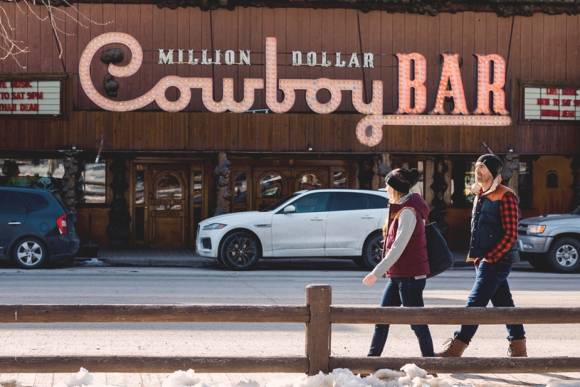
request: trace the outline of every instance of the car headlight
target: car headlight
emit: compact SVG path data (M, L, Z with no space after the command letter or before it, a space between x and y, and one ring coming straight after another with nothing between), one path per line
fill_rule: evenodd
M226 224L218 223L211 223L211 224L204 226L203 225L203 230L216 230L225 228L227 226Z
M546 227L545 225L528 225L527 229L527 233L528 235L537 234L541 234L545 231Z

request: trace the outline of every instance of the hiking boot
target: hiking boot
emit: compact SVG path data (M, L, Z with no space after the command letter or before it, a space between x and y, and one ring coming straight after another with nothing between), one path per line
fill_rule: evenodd
M511 340L509 344L508 351L508 356L511 357L527 357L526 338L522 338L522 339Z
M467 348L468 344L464 342L457 338L450 338L444 343L444 347L442 352L436 354L437 357L461 357L466 348Z

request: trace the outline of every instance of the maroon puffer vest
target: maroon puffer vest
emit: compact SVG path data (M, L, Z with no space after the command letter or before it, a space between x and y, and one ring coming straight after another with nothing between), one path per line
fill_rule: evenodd
M412 277L430 274L428 259L424 221L428 217L429 211L429 207L419 194L412 193L405 202L398 204L390 204L390 224L387 238L385 246L388 250L394 243L398 227L398 216L400 211L404 208L411 208L415 214L416 218L416 225L412 235L405 249L400 257L387 273L388 277Z

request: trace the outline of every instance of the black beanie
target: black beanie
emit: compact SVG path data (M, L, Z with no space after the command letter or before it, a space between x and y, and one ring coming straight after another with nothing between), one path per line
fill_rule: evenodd
M503 164L500 158L497 156L493 154L485 154L480 156L477 160L477 162L480 162L485 165L490 172L494 178L501 172L501 168Z
M390 186L397 191L401 193L406 194L409 192L410 188L418 182L420 175L419 171L415 169L408 170L401 168L397 168L389 173L385 178L386 184Z

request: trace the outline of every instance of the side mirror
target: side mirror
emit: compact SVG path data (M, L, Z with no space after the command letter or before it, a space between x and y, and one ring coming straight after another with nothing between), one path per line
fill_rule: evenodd
M294 205L288 205L283 209L283 213L286 214L295 213L296 211L296 209Z

